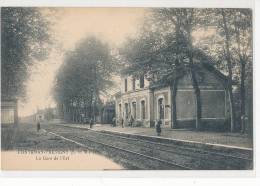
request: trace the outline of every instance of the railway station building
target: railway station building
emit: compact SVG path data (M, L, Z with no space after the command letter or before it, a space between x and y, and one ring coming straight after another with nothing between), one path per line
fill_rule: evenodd
M154 127L156 120L160 119L162 122L162 127L166 127L171 128L171 98L170 85L160 85L149 82L144 76L137 78L130 76L121 76L121 91L115 95L115 102L116 118L118 122L122 117L125 125L127 125L130 117L134 118L134 126ZM228 93L226 89L227 81L227 77L215 69L212 65L204 64L203 63L198 66L198 70L196 72L196 76L199 84L202 107L202 121L204 129L223 130L229 130L229 117L230 119L229 108ZM194 91L189 73L182 75L178 82L176 98L177 122L179 128L195 128L195 121L196 117L195 112L195 108L196 104Z

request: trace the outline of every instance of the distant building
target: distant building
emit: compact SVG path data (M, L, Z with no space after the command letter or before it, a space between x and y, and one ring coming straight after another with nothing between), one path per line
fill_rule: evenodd
M1 124L18 124L18 111L17 100L15 99L9 99L7 100L1 100Z
M116 96L116 119L124 118L124 123L126 126L130 116L133 116L135 125L141 125L147 127L153 127L156 119L162 119L162 127L171 127L171 94L169 84L159 83L153 84L141 76L140 78L126 77L121 77L121 91ZM202 64L198 66L196 74L201 92L202 112L202 121L205 128L211 128L223 130L228 128L229 115L228 96L226 89L225 89L227 80L225 76L219 72L211 65ZM191 82L191 78L189 74L184 74L178 81L176 100L177 118L179 127L195 127L195 95L193 91L193 87Z

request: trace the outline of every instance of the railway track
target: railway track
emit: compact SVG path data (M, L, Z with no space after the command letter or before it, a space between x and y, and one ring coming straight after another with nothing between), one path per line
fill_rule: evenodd
M128 137L126 137L114 134L110 134L101 131L85 130L84 134L78 136L72 135L64 127L60 126L59 127L50 129L53 134L62 138L65 140L72 142L81 146L85 146L87 148L91 145L96 144L101 148L112 149L112 153L122 153L128 157L137 160L142 164L146 164L148 163L150 168L155 169L171 169L194 170L231 170L248 169L252 168L252 160L243 156L236 156L219 152L215 152L188 147L184 147L172 144L166 144ZM145 166L141 166L141 170L142 169L146 169ZM156 166L151 166L152 163ZM137 169L140 169L140 167L137 166ZM80 130L79 128L74 130ZM52 132L56 130L58 132Z
M140 153L132 151L132 150L125 149L101 142L99 142L95 140L87 138L84 138L84 140L86 140L92 143L94 143L107 147L111 148L118 151L123 151L123 152L131 154L131 155L140 157L145 159L146 161L147 159L158 162L161 165L159 166L167 167L170 169L177 169L186 170L190 170L190 168L179 164L164 160L154 157ZM76 144L82 147L89 148L87 145L74 140L63 136L53 132L49 132L49 133L61 138L65 140Z
M124 142L134 147L139 146L144 148L153 149L154 151L158 151L161 153L156 153L159 156L173 161L179 157L177 156L181 156L181 159L188 160L188 164L193 163L192 169L230 169L242 169L246 166L249 167L252 161L252 160L245 157L236 155L236 156L228 154L200 149L188 147L181 147L183 146L165 144L157 142L153 142L146 140L130 138L131 137L124 137L119 135L113 134L107 134L103 132L95 131L90 131L95 133L96 138L107 136L112 139L116 140L120 139L120 143ZM104 139L108 140L107 138ZM166 155L166 157L163 156ZM191 166L187 165L185 166Z

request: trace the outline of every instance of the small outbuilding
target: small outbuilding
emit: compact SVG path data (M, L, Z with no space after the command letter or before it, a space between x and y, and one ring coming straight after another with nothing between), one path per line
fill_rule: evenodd
M17 99L5 99L1 100L1 124L13 124L17 125L18 123L18 110Z

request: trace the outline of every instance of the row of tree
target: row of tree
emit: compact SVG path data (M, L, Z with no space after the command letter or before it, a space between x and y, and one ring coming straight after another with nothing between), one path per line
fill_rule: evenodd
M178 79L185 73L189 73L191 77L195 96L196 106L196 129L202 129L201 114L201 101L200 90L197 78L195 74L196 68L196 63L206 62L215 66L217 70L227 75L228 82L226 88L229 94L230 106L230 130L235 132L236 122L241 122L241 131L245 132L246 101L251 104L252 100L252 11L249 9L204 9L182 8L161 8L152 10L137 38L130 38L120 50L121 55L128 64L124 73L139 76L144 73L148 79L152 81L170 84L172 101L172 128L178 128L176 113L176 98ZM240 111L235 110L234 89L234 83L238 84L240 88L240 96L238 100L240 104ZM248 99L246 100L246 90L249 90L248 95ZM202 33L207 36L201 36Z
M63 63L58 72L54 89L54 96L58 104L61 111L62 116L66 121L75 122L82 122L85 117L90 119L95 120L95 116L99 113L99 109L102 104L100 97L101 93L104 93L108 87L112 85L111 77L114 68L114 64L112 58L111 52L107 44L104 43L94 37L88 37L78 44L73 51L69 51L66 55Z
M51 22L43 16L42 11L49 11L49 15L54 15L56 9L47 9L15 7L3 7L1 10L1 99L26 99L26 82L30 74L30 69L36 62L40 62L47 58L50 50L53 45L53 38L51 36ZM58 73L56 84L54 88L55 98L59 106L63 108L65 119L72 121L80 121L83 115L94 118L97 113L98 108L101 104L99 97L101 91L105 92L106 88L111 85L110 79L113 68L111 51L108 46L94 37L91 37L78 44L75 50L67 53L65 57L65 61Z

